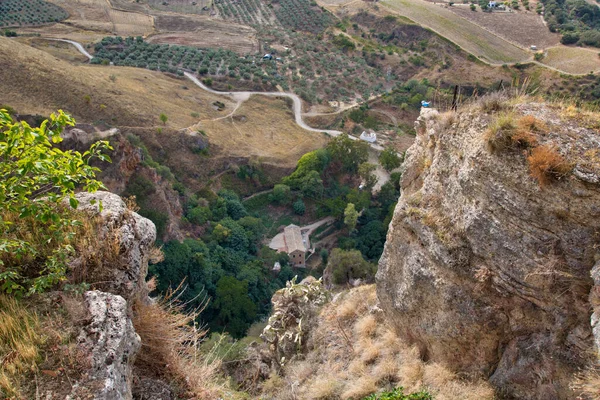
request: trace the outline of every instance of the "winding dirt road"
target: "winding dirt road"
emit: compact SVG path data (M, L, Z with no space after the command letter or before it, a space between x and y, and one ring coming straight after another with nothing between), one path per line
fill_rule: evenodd
M189 72L184 72L184 76L202 89L210 93L223 96L228 96L237 102L236 109L244 102L248 100L253 95L261 95L269 97L284 97L292 99L293 103L293 109L296 123L302 128L308 131L325 133L333 137L338 136L344 132L335 130L319 129L313 128L306 124L303 119L302 106L302 100L295 94L287 92L253 92L249 91L231 92L225 92L217 91L206 86L202 82ZM64 39L46 38L44 39L69 43L76 47L76 49L90 60L94 57L79 43L75 41ZM382 151L384 147L374 144L369 144L374 150ZM353 140L358 140L358 138L350 135L347 136ZM233 114L232 112L229 116Z

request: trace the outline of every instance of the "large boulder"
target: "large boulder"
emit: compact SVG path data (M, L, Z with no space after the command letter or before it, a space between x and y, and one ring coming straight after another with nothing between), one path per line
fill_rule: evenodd
M498 115L488 115L475 105L454 114L441 114L425 109L418 121L416 141L407 152L402 181L402 195L396 207L377 275L377 291L381 306L402 337L418 346L424 359L445 363L465 376L486 377L505 396L526 399L574 398L569 386L574 373L589 362L593 347L589 296L593 283L589 273L597 260L600 226L600 187L593 182L599 175L598 163L589 161L600 146L600 138L597 132L576 122L561 110L547 105L530 103L513 106L509 112L516 121L523 115L532 115L545 126L545 133L537 135L539 143L553 146L572 166L571 172L543 186L529 175L526 150L519 148L491 152L485 132ZM595 330L600 331L597 314L594 318Z

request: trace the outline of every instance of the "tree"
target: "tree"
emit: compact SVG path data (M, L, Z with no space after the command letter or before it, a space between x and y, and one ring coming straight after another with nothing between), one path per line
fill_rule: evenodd
M352 279L364 279L367 281L371 281L374 277L377 267L364 259L360 251L356 250L344 250L337 248L330 253L328 264L323 276L330 275L334 284L344 284L348 282Z
M217 317L221 326L225 326L227 330L234 338L242 338L256 315L256 305L253 303L248 294L248 282L240 281L234 277L230 276L224 276L218 281L216 290L215 307L220 310Z
M322 197L324 189L323 182L318 171L310 171L303 177L300 183L300 189L305 196L314 198L318 198Z
M160 121L165 125L168 120L168 116L166 114L162 113L161 113L159 117Z
M270 199L274 203L283 205L291 203L291 190L289 186L282 184L278 184L274 186Z
M382 152L379 157L379 161L383 168L388 172L400 166L402 161L401 159L393 148L387 147Z
M353 231L355 229L359 215L355 208L355 205L349 202L344 212L344 224L348 227L349 231Z
M346 135L339 135L331 140L328 144L327 147L331 155L333 161L340 163L343 169L351 173L356 172L360 164L367 161L368 157L368 146L365 142L351 139Z
M293 205L294 212L298 215L304 215L305 211L305 205L302 199L298 199Z
M107 141L96 142L82 154L76 151L63 151L53 146L63 141L60 135L66 126L74 126L75 121L60 110L41 123L40 128L32 128L25 122L14 122L6 110L0 110L0 290L8 293L29 294L43 291L64 280L67 267L67 256L73 253L72 241L80 224L74 217L69 207L62 206L67 198L71 209L77 208L78 202L75 196L75 190L79 185L84 191L93 192L105 186L94 178L99 169L90 165L90 161L95 158L105 161L111 161L104 151L111 149ZM24 229L28 230L28 234L23 234Z
M373 172L377 167L373 164L365 162L359 165L358 172L359 176L363 179L366 187L370 190L374 187L377 182L377 176Z

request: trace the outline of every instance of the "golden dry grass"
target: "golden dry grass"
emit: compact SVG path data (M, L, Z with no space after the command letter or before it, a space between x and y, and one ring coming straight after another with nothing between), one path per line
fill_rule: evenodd
M572 389L579 395L578 399L587 400L597 399L600 398L600 368L597 366L586 370L577 375L574 380L572 385Z
M423 362L420 358L418 349L407 345L395 334L376 307L377 299L374 285L359 287L343 293L333 302L324 306L307 345L311 349L302 361L291 361L285 368L281 379L271 380L263 392L264 399L361 399L381 389L400 386L406 387L406 393L426 389L436 398L457 400L472 399L484 400L493 398L493 389L485 382L463 382L443 365Z
M489 126L484 136L491 150L495 152L518 148L530 148L536 146L538 142L537 136L545 133L548 128L543 122L534 117L529 115L518 117L513 112L507 112L498 115Z
M20 113L46 115L58 109L62 109L74 116L79 122L96 122L105 121L111 125L130 126L155 126L162 125L158 118L160 113L165 113L169 118L167 125L172 128L183 128L196 123L197 119L191 116L191 112L198 112L204 118L213 118L220 115L209 106L217 99L227 102L198 88L185 79L176 79L161 73L136 68L75 65L59 60L47 53L4 38L0 38L0 52L3 56L0 60L0 91L3 95L2 102L11 106ZM115 75L114 82L110 76Z
M138 299L134 304L134 316L133 321L136 332L141 337L142 347L136 359L136 366L145 371L149 371L164 378L173 379L186 389L186 394L201 399L215 399L223 388L218 382L219 361L199 354L198 346L207 332L194 326L193 322L201 310L197 310L190 312L183 312L183 305L174 300L172 292L165 297L155 302L149 303Z
M196 127L206 132L210 142L227 149L229 155L243 157L254 157L265 163L276 163L282 166L293 167L301 156L306 153L324 146L329 139L325 134L306 131L298 126L295 122L292 111L284 100L268 98L256 95L252 97L240 106L232 117L215 120L204 120ZM233 107L227 107L223 113L225 116L232 111Z
M41 349L46 339L42 331L39 317L25 308L20 302L13 298L5 295L0 295L0 359L2 360L0 374L0 394L9 397L20 397L21 393L22 380L28 373L36 370L38 364L41 360Z

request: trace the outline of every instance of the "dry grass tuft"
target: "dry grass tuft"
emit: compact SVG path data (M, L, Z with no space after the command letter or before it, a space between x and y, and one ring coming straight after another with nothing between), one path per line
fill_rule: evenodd
M356 335L362 338L367 338L372 336L376 332L377 326L377 322L374 316L369 314L359 319L355 324L354 328Z
M364 338L359 341L360 345L356 348L359 349L357 352L361 360L365 365L369 365L374 363L380 356L380 349L370 338Z
M513 113L506 113L500 115L490 126L486 132L485 137L492 151L496 152L518 148L531 148L537 146L538 142L537 135L544 134L549 130L543 122L532 116L528 115L522 117L518 119Z
M425 366L423 370L423 381L425 385L433 387L442 387L447 385L452 381L456 380L456 375L452 372L442 365L437 363L432 363Z
M46 339L42 333L42 327L37 316L29 311L16 299L0 294L0 358L1 362L0 379L0 393L8 398L21 398L21 392L22 380L28 372L35 371L41 359L41 349Z
M501 111L507 108L507 97L505 93L501 92L494 92L488 95L483 96L478 100L478 104L481 111L485 113L492 113Z
M527 158L531 176L536 179L541 186L545 186L554 179L559 179L569 173L572 168L570 164L559 154L555 147L547 145L540 145L542 146L535 147Z
M210 357L202 357L198 350L198 346L205 335L207 331L192 324L202 310L198 309L191 312L183 312L185 305L178 302L175 291L150 304L138 299L134 304L134 326L142 341L142 348L136 359L136 366L159 376L173 379L187 389L189 395L202 399L211 399L216 398L221 388L217 381L218 370L220 365L219 361Z
M318 376L313 380L308 383L307 396L308 398L317 400L322 399L331 399L339 396L339 392L342 386L340 381L336 379L329 376Z
M588 369L581 373L576 376L574 381L572 385L572 389L576 391L579 396L578 398L584 400L588 400L596 399L600 398L600 368L598 367Z
M544 133L548 132L548 128L546 124L542 121L538 119L531 115L527 115L522 117L521 117L517 123L518 128L527 131L538 133Z
M378 390L377 383L375 379L368 375L359 377L346 386L346 390L342 393L341 398L344 399L361 399Z
M418 348L407 346L389 326L381 313L371 313L377 303L375 285L365 285L342 293L332 302L324 306L319 316L319 320L309 337L309 351L301 361L291 360L285 367L282 375L283 383L278 380L262 389L264 399L361 399L384 388L403 386L407 393L426 390L437 398L457 400L487 400L493 398L493 392L487 383L464 383L441 365L424 363L421 359ZM470 396L471 391L481 397Z
M517 129L515 116L511 113L505 113L498 116L490 125L485 134L485 138L489 145L491 150L497 152L511 148L513 144L512 137L516 130Z

